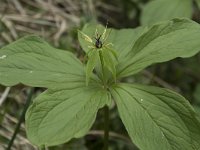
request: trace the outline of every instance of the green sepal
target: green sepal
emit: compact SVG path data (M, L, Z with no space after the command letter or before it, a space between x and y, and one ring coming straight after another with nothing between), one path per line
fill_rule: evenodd
M95 49L93 50L91 50L88 54L88 61L86 67L86 85L88 86L90 78L95 67L99 60L99 52Z
M102 50L102 54L104 63L104 67L105 67L111 72L114 79L116 82L116 69L115 64L116 66L116 61L113 57L113 55L111 51L109 49L103 48Z

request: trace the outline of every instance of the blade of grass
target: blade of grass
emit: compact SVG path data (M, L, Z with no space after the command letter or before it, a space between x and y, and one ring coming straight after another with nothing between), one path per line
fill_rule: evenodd
M8 146L6 150L11 150L11 148L13 144L17 134L19 132L21 124L23 121L25 116L26 110L27 112L28 107L30 104L32 96L34 92L34 88L31 88L28 93L28 97L27 97L25 105L22 113L20 117L17 125L13 135L11 139L8 144Z

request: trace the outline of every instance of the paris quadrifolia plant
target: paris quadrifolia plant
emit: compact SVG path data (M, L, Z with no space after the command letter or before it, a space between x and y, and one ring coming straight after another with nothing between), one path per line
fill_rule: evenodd
M48 89L34 99L26 114L25 121L28 139L35 145L41 147L45 147L57 145L67 142L74 138L80 138L87 134L94 122L97 113L100 108L104 108L107 115L105 121L109 121L108 114L108 109L110 105L114 103L118 109L119 115L133 143L141 150L200 150L200 122L198 117L189 102L182 96L168 89L135 83L122 83L122 78L131 76L141 71L152 64L168 61L178 57L186 58L197 54L200 50L200 24L187 19L175 19L159 23L148 27L142 27L131 29L112 30L107 27L90 23L85 25L81 31L78 31L78 39L82 49L85 50L86 60L83 64L75 55L70 52L54 48L37 36L27 36L12 43L0 49L0 84L7 86L12 86L20 83L34 87L43 87ZM109 129L105 125L105 145L108 138L108 133Z

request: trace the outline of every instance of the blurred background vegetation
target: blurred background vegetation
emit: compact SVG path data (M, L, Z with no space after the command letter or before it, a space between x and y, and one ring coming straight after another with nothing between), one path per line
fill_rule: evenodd
M81 49L77 39L77 29L81 29L85 23L92 21L96 21L105 25L108 20L108 26L114 28L135 28L139 26L149 24L179 16L172 13L167 16L168 10L173 11L166 8L159 2L158 9L152 8L155 12L149 13L152 1L146 0L114 0L110 1L104 0L0 0L0 47L12 42L25 35L34 34L41 36L53 46L69 51L75 54L78 58L83 59L84 53ZM181 94L189 100L200 115L200 53L192 58L182 59L178 58L172 61L155 65L134 76L123 79L129 82L135 82L154 85L171 89ZM9 88L0 85L0 150L5 150L15 130L16 126L24 108L29 87L23 85L19 85ZM90 132L84 137L80 139L75 139L66 144L48 148L50 150L101 150L103 146L103 113L100 109L97 119ZM118 114L114 103L110 110L110 150L137 150L130 140ZM12 147L13 150L36 150L37 148L30 143L26 137L24 121ZM191 6L187 5L187 13L181 17L187 17L197 22L200 22L200 11L197 1L191 1ZM46 89L36 88L35 90L34 97ZM182 6L177 5L175 8L170 7L172 10ZM163 9L159 11L159 5ZM162 19L162 14L166 16Z

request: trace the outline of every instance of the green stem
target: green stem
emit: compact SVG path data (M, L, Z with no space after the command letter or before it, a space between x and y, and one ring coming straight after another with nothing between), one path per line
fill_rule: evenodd
M14 133L10 141L9 140L8 146L6 150L10 150L13 144L17 134L19 132L22 121L23 122L25 115L26 112L29 105L31 101L32 96L34 91L34 88L31 88L28 94L28 97L27 97L25 105L22 113L20 117Z
M108 150L109 144L109 108L106 104L103 109L104 109L104 146L103 150ZM101 50L100 53L100 59L102 68L102 72L103 80L104 88L106 91L107 87L107 84L105 78L105 72L103 58Z
M99 54L101 63L102 71L102 79L103 77L102 81L103 79L104 88L105 90L107 86L106 85L105 74L104 65L102 53L100 50Z
M109 144L109 108L110 107L106 106L104 108L104 150L108 150Z
M44 145L40 147L39 150L46 150L45 146Z

